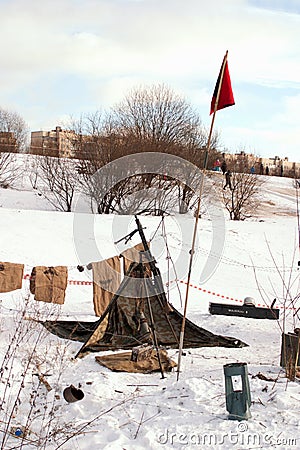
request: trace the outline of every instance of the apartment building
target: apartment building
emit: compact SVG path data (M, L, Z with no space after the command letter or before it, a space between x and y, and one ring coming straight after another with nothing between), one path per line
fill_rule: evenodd
M71 130L63 130L60 126L56 126L55 130L49 131L37 131L31 132L31 137L30 154L43 155L58 157L82 159L90 158L95 159L100 157L102 151L107 151L112 148L117 144L118 138L108 138L93 136L87 136L79 135ZM262 158L252 154L242 151L235 154L227 153L223 153L223 158L226 162L228 167L237 171L245 167L254 167L255 173L262 174L276 175L277 176L300 177L300 163L296 162L290 162L287 157L282 158L278 156L267 158ZM0 133L0 145L9 143L10 148L14 148L15 140L12 133Z
M266 168L268 167L270 175L282 176L295 177L300 178L300 163L294 162L290 162L287 157L281 158L278 156L276 156L272 158L259 158L259 162L264 173L266 172Z
M242 169L242 167L254 168L255 173L260 174L266 174L276 176L296 177L299 178L300 176L300 162L290 162L287 157L282 158L278 156L267 158L258 157L253 154L249 154L242 151L238 153L234 154L227 153L223 153L223 157L227 163L228 167L234 168L235 170L239 170L239 165Z
M17 141L13 132L2 132L4 131L0 132L0 152L7 152L14 153L18 152Z
M88 158L96 159L103 142L103 138L80 135L71 130L64 130L58 126L53 131L37 131L31 132L30 154L67 158L85 159Z
M75 156L76 143L78 140L78 138L74 131L67 130L63 130L58 125L55 130L47 131L37 131L31 132L31 139L30 152L31 154L48 156L69 158Z

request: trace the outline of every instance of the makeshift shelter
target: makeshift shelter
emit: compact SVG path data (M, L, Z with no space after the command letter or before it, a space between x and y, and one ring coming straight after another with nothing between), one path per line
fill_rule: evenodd
M139 219L135 216L137 228L118 242L124 239L126 243L137 231L141 235L142 247L136 245L135 250L122 256L128 259L133 259L117 291L113 296L108 306L97 322L44 321L43 325L53 333L61 337L85 342L75 357L82 356L85 352L122 349L129 349L145 343L155 345L158 354L158 347L175 348L179 347L180 335L183 317L174 307L170 305L166 297L160 272L155 260L151 253ZM248 345L235 338L216 335L198 326L186 319L183 347L188 348L213 346L232 347L243 347ZM136 250L140 251L138 259Z
M173 307L168 303L164 290L158 289L161 284L160 274L149 276L149 270L141 263L132 263L128 272L121 283L119 288L107 308L98 321L94 322L56 321L46 321L42 324L50 331L60 337L85 342L76 356L82 356L85 352L122 349L129 349L146 342L169 348L178 348L180 332L183 316ZM187 319L184 340L184 347L189 348L215 346L240 348L248 345L235 338L217 335L194 324Z

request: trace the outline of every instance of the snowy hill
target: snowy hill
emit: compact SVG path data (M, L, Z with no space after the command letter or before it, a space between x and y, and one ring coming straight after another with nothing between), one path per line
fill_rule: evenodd
M283 449L300 448L299 423L299 381L288 382L280 365L281 330L292 331L299 325L299 300L299 236L295 188L291 179L267 177L262 187L262 200L254 218L241 222L229 221L224 211L224 223L205 218L199 221L198 238L189 295L188 316L192 321L214 333L235 337L247 343L248 347L233 349L210 347L188 350L183 358L180 377L176 382L176 372L169 373L161 380L159 372L149 375L112 372L96 363L94 353L79 359L72 359L82 344L52 336L33 320L48 317L71 318L77 320L95 320L92 297L92 273L85 267L89 262L117 255L127 247L140 242L136 234L129 244L115 242L135 228L134 219L129 216L98 215L56 212L23 178L16 189L0 189L1 232L0 236L1 260L26 264L22 289L0 295L1 318L0 327L2 336L0 352L3 362L1 372L1 431L13 434L2 448L16 448L22 441L14 435L18 426L23 432L23 448L72 449L186 449L278 448ZM151 239L151 248L161 270L168 298L175 307L182 311L194 217L175 215L164 218L163 226L159 217L140 217L147 239ZM233 362L247 362L252 399L251 411L252 417L248 422L229 421L225 405L223 365ZM29 275L35 265L66 265L70 274L64 306L37 303L29 293ZM275 297L280 313L280 321L209 315L209 302L241 304L246 296L253 297L258 305L270 306ZM80 402L67 403L62 396L63 390L71 384L82 389L85 395ZM53 389L48 390L37 374L42 374ZM178 350L169 350L169 355L177 362ZM48 441L37 444L39 437L46 435ZM77 265L85 266L84 272L78 272ZM256 377L260 373L272 381Z

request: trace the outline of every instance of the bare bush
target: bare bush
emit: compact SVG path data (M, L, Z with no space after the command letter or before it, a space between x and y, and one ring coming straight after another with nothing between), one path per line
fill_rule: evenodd
M21 177L22 173L21 168L16 166L16 159L14 153L0 153L0 187L7 188L14 185L15 182Z
M78 175L76 171L76 164L74 160L45 156L40 156L38 160L38 166L40 177L43 182L44 186L42 189L42 193L49 203L53 205L57 210L71 212L75 193L78 185Z
M25 151L28 144L28 127L26 123L22 117L18 113L0 108L0 133L1 137L0 144L0 152L19 152L21 153Z
M262 178L251 171L251 168L254 167L255 161L250 158L242 152L234 161L231 161L227 168L226 183L223 187L223 202L230 216L230 220L243 220L251 217L254 213L259 203L259 195L261 186L264 182ZM231 180L228 183L227 180Z
M28 127L23 118L18 113L0 108L0 186L6 188L13 185L22 175L23 173L22 167L16 164L16 160L15 153L25 153L28 143Z
M245 173L240 173L232 172L231 189L223 192L223 202L230 216L230 220L243 220L252 216L258 205L259 200L258 196L259 192L259 188L262 182L256 175Z
M71 359L70 344L60 341L58 337L49 339L49 332L39 323L39 319L58 319L60 312L59 305L35 303L32 310L31 298L27 296L17 311L6 319L6 323L2 327L2 340L6 340L7 346L3 345L0 360L0 372L1 376L0 391L0 450L28 448L43 450L52 450L65 447L66 443L72 445L70 441L84 435L87 430L102 420L105 424L105 415L137 396L131 396L118 403L114 402L107 405L107 399L104 410L100 405L98 415L89 418L85 421L80 418L67 421L64 415L64 402L61 402L62 390L66 370L70 368ZM27 318L29 310L35 318L31 319Z
M34 190L38 189L39 184L40 174L39 163L40 155L27 155L26 166L29 181L31 185Z
M63 374L64 370L70 359L68 352L68 344L53 346L48 339L49 333L38 321L40 315L57 318L60 310L50 305L43 309L44 305L36 304L32 311L30 307L30 295L24 298L20 308L6 323L6 327L2 327L2 333L7 336L7 343L2 359L0 369L1 378L0 421L0 448L4 450L8 448L37 448L42 449L53 448L49 443L57 438L66 439L62 429L61 419L54 413L59 407L57 400L60 395L60 380ZM26 317L30 308L35 320L30 320ZM51 385L47 380L51 374Z
M159 177L157 172L147 174L147 184L144 183L145 177L139 167L136 167L136 177L132 177L132 170L126 174L126 169L114 184L114 175L108 171L105 177L98 178L93 176L101 168L124 156L146 152L158 152L167 153L178 156L195 164L196 168L203 167L208 133L202 124L200 119L189 103L164 85L135 88L108 115L99 112L82 116L78 121L72 120L68 127L74 131L77 141L73 148L77 147L76 157L78 158L77 169L81 176L80 181L83 192L91 199L91 203L96 205L97 213L120 213L124 214L137 209L157 214L159 210L174 209L174 197L178 199L178 208L181 213L187 212L194 197L194 190L189 186L198 184L199 174L197 170L190 172L186 183L174 180L165 180L168 176L168 165L163 167ZM215 133L212 139L212 149L209 156L213 161L217 154L216 148L219 134ZM178 173L183 172L184 168L178 167ZM147 194L145 189L152 190ZM152 197L155 189L156 197ZM137 207L133 207L135 201Z

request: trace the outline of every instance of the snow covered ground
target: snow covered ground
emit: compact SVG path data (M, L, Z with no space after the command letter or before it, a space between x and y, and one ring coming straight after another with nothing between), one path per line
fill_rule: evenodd
M70 272L65 304L61 306L37 303L29 294L29 280L24 278L22 290L0 295L0 327L1 335L0 356L4 361L1 370L1 395L0 430L13 433L1 448L33 448L85 450L98 449L112 450L151 449L220 449L263 448L300 449L299 380L288 382L280 363L281 331L292 332L299 322L289 301L299 295L299 236L296 202L296 190L291 179L267 176L262 189L261 205L254 218L241 222L231 222L224 211L224 221L213 222L215 217L200 219L197 246L189 292L188 319L214 333L236 337L249 345L241 349L211 348L188 349L183 356L179 381L175 370L162 379L159 372L149 375L112 372L96 363L94 353L79 359L73 358L82 344L57 338L31 319L55 317L83 320L95 320L92 298L92 285L73 282L91 281L91 271L78 272L77 266L118 254L127 246L113 243L135 228L133 217L107 215L92 217L88 214L55 212L38 193L24 184L13 190L0 189L1 232L0 237L1 260L25 264L25 276L36 265L67 265ZM187 267L194 218L176 215L165 218L163 226L159 217L140 217L161 271L170 302L181 311L186 288ZM250 420L240 422L229 420L226 409L223 365L234 362L247 362L252 401ZM209 315L209 302L241 304L246 296L254 297L257 305L270 305L275 298L280 311L280 321ZM64 389L72 384L84 391L84 399L74 403L66 403L62 394ZM178 350L169 350L168 354L177 362ZM41 372L52 388L48 392L46 384L39 379ZM24 439L15 436L18 427L25 432ZM39 436L48 436L47 441L36 445ZM136 234L127 247L140 242ZM257 377L259 373L274 381L267 381ZM172 258L171 264L166 251L166 242ZM292 306L300 307L299 301Z

